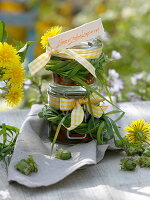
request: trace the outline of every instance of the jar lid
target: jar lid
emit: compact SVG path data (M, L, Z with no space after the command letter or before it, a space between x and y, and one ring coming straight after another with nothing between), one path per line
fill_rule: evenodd
M49 85L48 94L56 97L71 98L81 98L86 96L87 94L87 93L86 89L80 86L67 86L61 85L63 86L54 83L50 83ZM94 88L92 89L97 89L97 84L95 83L91 84L90 87Z

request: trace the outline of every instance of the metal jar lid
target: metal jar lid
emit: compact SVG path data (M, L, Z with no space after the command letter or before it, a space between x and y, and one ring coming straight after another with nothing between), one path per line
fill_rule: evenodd
M99 37L89 40L85 41L86 42L81 42L78 44L70 48L73 49L90 49L101 48L103 46L101 41Z
M49 95L56 97L69 98L81 98L86 96L87 94L87 93L86 89L80 86L70 86L58 85L54 83L50 83L49 85L48 94ZM93 84L91 84L90 87L94 88L92 89L97 89L97 84L95 83Z

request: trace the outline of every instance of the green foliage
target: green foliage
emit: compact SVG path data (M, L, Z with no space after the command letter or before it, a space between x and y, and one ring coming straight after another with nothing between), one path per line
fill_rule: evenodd
M7 39L7 33L5 29L5 23L2 21L0 21L0 42L5 42Z
M61 111L58 111L51 107L47 105L46 105L41 109L43 110L39 113L38 114L39 117L42 118L46 119L54 123L58 124L61 120L63 116Z
M110 99L110 101L93 88L89 85L85 83L85 75L89 73L87 69L84 68L81 64L76 61L62 60L59 58L55 57L49 61L49 62L45 67L46 70L49 70L53 72L54 73L58 74L63 77L69 78L75 81L81 85L81 86L86 88L86 91L94 92L95 93L99 96L104 99L108 102L116 107L113 103L111 97L111 95L107 87L107 83L106 78L104 73L104 69L103 69L106 63L110 61L109 60L107 56L103 53L96 59L92 59L88 61L95 67L95 68L97 83L98 83L100 87L104 87L106 92ZM92 110L91 111L92 113Z
M17 52L18 50L18 54L21 58L21 62L23 63L27 53L28 49L30 46L31 45L33 44L33 41L29 41L25 44L20 41L15 41Z
M12 154L13 153L16 141L17 138L19 133L19 129L13 126L5 125L7 124L4 124L0 125L0 135L2 142L0 144L0 161L4 161L6 165L6 167L7 167L10 161Z
M63 125L64 120L65 122L66 116L63 116L57 127L54 138L53 137L53 141L51 145L51 155L53 150L55 144L60 130L62 125Z
M76 61L63 60L59 59L61 58L53 57L45 67L46 70L49 70L64 77L69 78L73 80L76 78L77 78L83 81L85 80L85 75L87 75L89 73L87 69L82 66L81 64ZM102 73L104 64L108 62L110 60L104 55L106 54L102 53L99 58L96 59L92 59L88 61L96 68L97 73L101 71Z
M73 130L75 132L82 135L82 134L86 134L85 133L89 135L94 139L96 139L98 144L103 144L108 143L109 140L117 138L123 142L123 143L128 144L128 142L122 138L119 132L118 127L115 122L110 118L108 116L108 112L107 115L103 114L100 118L95 118L90 115L89 116L86 122L83 121L80 125ZM55 143L57 139L61 126L68 127L70 127L71 121L71 111L68 112L64 114L61 113L63 112L54 109L50 106L49 105L45 105L40 113L38 114L40 118L43 118L49 121L58 125L53 141L52 148Z

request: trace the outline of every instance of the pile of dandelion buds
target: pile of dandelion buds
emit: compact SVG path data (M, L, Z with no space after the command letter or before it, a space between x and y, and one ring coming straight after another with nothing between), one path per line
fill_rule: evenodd
M118 143L118 146L122 147L125 152L127 156L131 156L130 157L126 157L123 159L121 159L121 169L124 170L132 171L135 170L137 165L138 165L143 168L144 167L149 168L150 166L150 143L149 145L150 137L150 124L146 122L143 120L135 120L137 121L133 121L128 127L125 128L126 132L125 136L128 141L130 145L127 145L122 143Z

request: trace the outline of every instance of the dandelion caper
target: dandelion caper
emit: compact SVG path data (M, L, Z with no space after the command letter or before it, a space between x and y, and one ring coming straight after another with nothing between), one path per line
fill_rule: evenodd
M143 157L144 156L150 157L150 150L146 149L143 153Z
M35 162L33 157L31 156L29 156L27 160L23 159L18 162L15 166L16 169L22 173L26 175L28 175L33 172L37 172L38 170L36 162Z
M72 156L71 157L71 152L66 150L63 150L62 148L58 150L55 156L55 158L63 160L67 160L71 158Z
M138 146L134 147L131 146L127 148L126 147L125 151L128 156L140 155L144 152L144 148L142 146Z
M121 169L124 170L132 171L135 170L136 166L136 163L134 159L132 158L125 158L121 160Z
M124 143L120 140L115 140L115 143L116 147L123 147Z
M145 168L150 168L150 157L147 157L142 155L142 157L141 155L138 159L138 163L140 166L142 168L147 167Z

